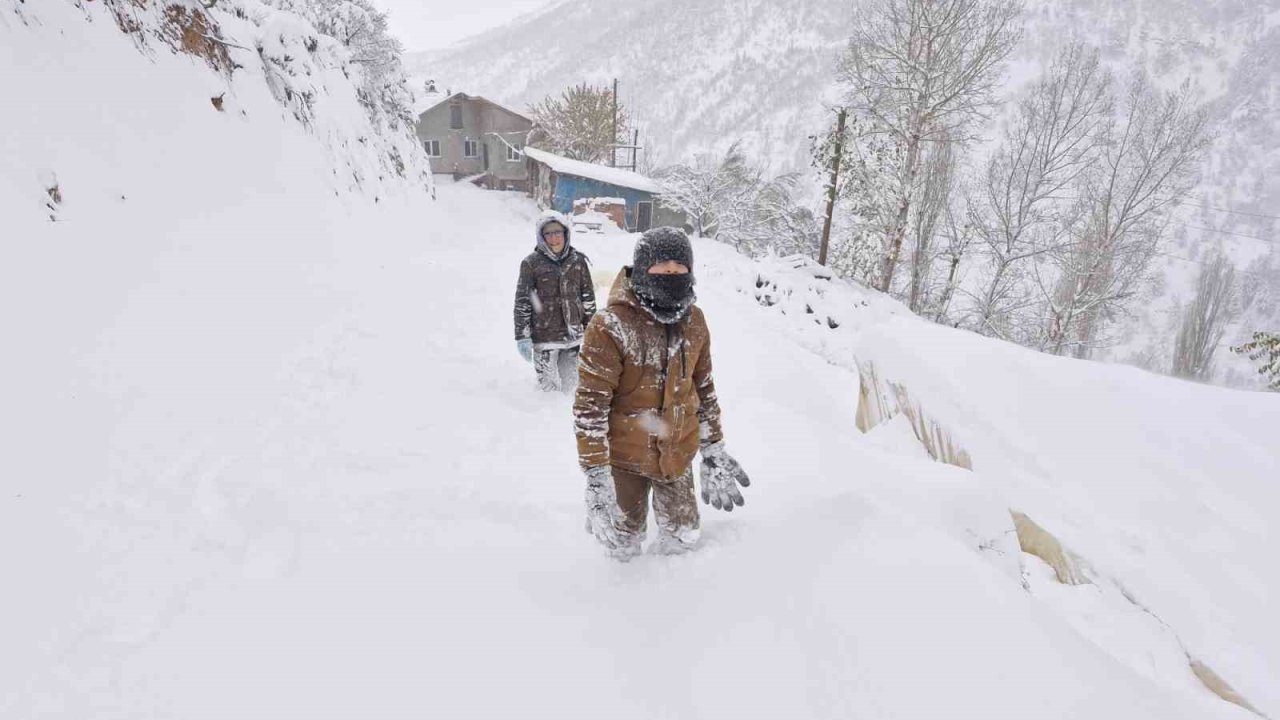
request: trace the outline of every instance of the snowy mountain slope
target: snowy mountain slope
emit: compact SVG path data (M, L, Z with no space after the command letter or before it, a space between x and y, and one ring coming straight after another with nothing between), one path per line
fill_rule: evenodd
M679 161L697 152L724 148L742 138L754 157L771 160L776 171L806 169L807 136L821 129L827 118L816 93L829 81L835 58L847 38L848 15L839 3L800 0L786 3L783 11L773 0L648 0L639 3L622 0L558 2L462 43L456 49L410 55L405 64L417 79L434 78L439 86L484 95L518 110L582 81L605 85L618 77L620 97L639 125L651 167Z
M713 334L729 446L754 477L742 512L705 516L705 547L688 557L645 556L625 566L608 560L585 533L567 397L540 395L510 340L510 289L537 210L523 197L448 184L432 202L413 181L349 185L345 162L373 170L383 157L340 142L361 133L366 117L333 75L329 105L306 127L251 75L233 75L227 98L246 114L218 113L208 100L228 86L201 61L159 50L141 56L97 4L23 5L25 23L0 23L0 60L34 71L0 75L0 92L25 99L28 113L0 115L0 135L13 162L1 165L0 320L10 352L1 373L0 558L6 589L0 620L0 718L273 717L718 717L1255 718L1211 694L1193 676L1186 653L1209 665L1263 713L1278 715L1276 621L1265 611L1277 585L1265 510L1275 506L1277 397L1194 386L1126 369L1050 358L923 323L880 297L697 241L698 291ZM860 361L902 385L972 454L973 473L931 461L899 417L863 435L855 430ZM1055 585L1043 563L1018 551L1010 509L1026 512L1086 560L1094 585ZM628 258L629 236L580 238L604 277ZM50 223L42 171L56 171L62 198ZM90 130L70 119L72 98L95 108Z
M408 63L415 76L521 108L573 83L620 80L621 96L642 123L653 167L685 160L700 152L723 149L741 137L750 156L770 163L775 171L801 171L816 192L819 177L808 167L808 138L832 121L823 105L837 95L832 71L849 34L850 4L823 0L673 1L570 0L556 3L447 50L416 55ZM1248 363L1225 349L1280 321L1280 219L1280 151L1271 122L1280 109L1280 2L1149 0L1029 0L1024 14L1025 34L1006 73L1005 95L1009 97L1046 67L1064 42L1077 35L1103 48L1105 60L1121 78L1139 64L1169 88L1190 77L1217 109L1218 133L1192 202L1176 211L1165 253L1157 262L1160 277L1117 335L1124 341L1098 356L1168 372L1180 308L1190 301L1199 264L1221 250L1249 277L1238 322L1231 327L1218 354L1216 381L1252 388L1256 383Z
M622 98L646 126L660 157L654 164L677 161L711 148L723 149L736 138L748 139L752 155L771 161L776 169L808 171L808 136L832 122L821 106L833 96L835 66L849 36L852 5L814 0L768 1L564 0L445 50L411 54L407 67L417 78L484 95L519 109L575 83L620 80ZM1076 34L1104 48L1109 62L1122 71L1138 63L1171 85L1192 76L1209 97L1229 97L1226 110L1255 113L1274 102L1275 73L1268 71L1275 55L1279 2L1148 0L1117 3L1100 0L1030 0L1023 15L1024 36L1007 74L1006 92L1012 93L1049 63L1063 42ZM1237 116L1228 135L1249 136L1226 140L1222 151L1230 156L1223 181L1242 190L1226 198L1232 206L1258 204L1274 208L1274 189L1266 185L1271 158L1258 156L1259 144L1269 149L1274 143L1255 134L1262 126Z

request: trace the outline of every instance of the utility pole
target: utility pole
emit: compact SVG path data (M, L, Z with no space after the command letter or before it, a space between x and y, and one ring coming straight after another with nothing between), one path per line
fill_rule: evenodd
M618 80L614 78L612 88L612 112L613 118L611 142L611 167L617 167L617 159L616 154L617 150L618 126Z
M825 266L827 259L830 232L837 193L838 181L841 158L843 153L844 131L847 112L845 108L840 108L837 118L836 136L832 164L831 175L827 195L827 203L819 251L818 264Z

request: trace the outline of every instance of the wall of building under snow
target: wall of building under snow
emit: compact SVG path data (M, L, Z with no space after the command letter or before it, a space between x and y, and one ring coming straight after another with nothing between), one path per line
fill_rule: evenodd
M579 199L601 197L622 198L626 204L625 215L627 230L642 231L651 227L668 225L685 228L687 221L682 213L662 207L655 195L648 192L619 186L597 180L552 172L554 179L550 186L540 185L538 200L552 209L567 214L572 214L574 202ZM651 221L647 227L637 227L639 208L641 202L652 203ZM546 173L550 170L539 164L539 173Z

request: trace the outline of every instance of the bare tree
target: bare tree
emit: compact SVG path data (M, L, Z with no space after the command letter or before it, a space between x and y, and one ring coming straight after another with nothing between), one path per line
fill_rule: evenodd
M967 220L966 214L958 211L953 202L944 209L943 218L943 239L947 242L938 256L944 261L945 277L940 294L932 309L934 322L949 323L951 303L961 282L960 265L967 255L976 235L973 224Z
M973 328L984 334L1017 341L1024 340L1020 326L1036 300L1025 264L1059 248L1072 224L1069 196L1073 186L1090 166L1097 161L1104 128L1112 112L1109 74L1100 66L1098 52L1076 41L1063 48L1046 73L1018 104L1014 118L1005 129L1002 143L987 164L981 195L972 206L972 219L982 242L984 261L982 284L975 297Z
M585 84L567 88L559 97L549 96L539 103L528 107L531 118L545 133L544 140L538 143L549 150L573 159L589 162L601 162L610 157L615 145L625 143L629 132L625 109L619 103L616 107L618 121L615 134L615 103L612 89L605 87L595 87Z
M931 145L926 162L923 186L916 208L916 218L912 224L910 278L906 298L910 309L920 315L929 299L930 283L933 266L938 254L934 247L935 236L939 235L940 221L951 204L954 181L957 149L952 142L940 141Z
M1056 281L1049 285L1038 271L1034 274L1047 306L1041 347L1057 354L1069 353L1085 358L1094 347L1105 344L1104 325L1122 311L1141 289L1168 222L1167 208L1189 193L1193 172L1210 140L1207 111L1195 103L1188 83L1177 92L1161 93L1140 73L1133 79L1122 112L1105 130L1101 163L1077 182L1081 220L1071 231L1071 242L1050 255L1057 270Z
M851 112L872 118L879 129L895 136L905 149L904 163L893 181L898 204L884 235L885 253L878 283L883 291L890 289L913 205L917 198L925 145L945 137L962 143L973 120L984 115L992 103L999 68L1020 37L1015 23L1022 6L1017 0L868 0L856 10L854 30L839 72L848 88L847 104Z
M1183 313L1175 341L1172 368L1174 374L1188 379L1205 380L1210 376L1214 355L1235 312L1236 296L1235 268L1224 255L1218 254L1200 270L1197 281L1196 294Z

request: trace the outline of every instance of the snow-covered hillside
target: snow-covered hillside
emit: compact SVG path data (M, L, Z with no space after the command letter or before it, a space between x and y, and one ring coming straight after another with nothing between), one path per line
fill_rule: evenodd
M411 54L407 69L419 80L434 79L439 86L484 95L518 109L581 81L604 84L618 77L622 100L632 109L650 137L655 165L683 160L698 152L725 148L737 138L745 139L753 155L771 162L776 170L808 171L808 136L826 128L834 119L822 104L834 100L835 65L851 33L851 5L823 0L792 0L783 4L766 0L561 0L445 50ZM1121 69L1137 63L1174 85L1190 75L1209 97L1226 97L1224 111L1234 118L1223 144L1222 180L1230 194L1217 198L1243 210L1275 210L1280 192L1270 179L1277 147L1259 122L1274 102L1276 49L1280 36L1280 2L1184 1L1028 0L1023 17L1025 33L1007 74L1007 92L1013 92L1050 62L1064 42L1077 35L1107 50L1107 60Z
M196 0L25 3L20 0L4 0L2 62L11 70L0 79L7 97L24 111L4 114L2 142L5 161L0 177L0 208L7 218L29 222L97 217L99 213L125 213L158 221L189 217L188 206L210 210L210 199L237 192L265 207L274 201L313 203L312 189L324 197L417 195L432 189L428 163L408 124L357 93L358 68L338 41L320 34L297 16L253 0L223 2L206 12ZM296 167L299 162L309 163L311 173Z
M1208 667L1258 712L1280 717L1280 626L1270 605L1280 583L1274 560L1280 396L1197 386L1128 368L1054 358L923 322L882 296L777 262L754 262L711 240L695 241L699 302L709 318L728 445L753 476L745 507L731 515L704 513L704 546L691 555L612 562L582 529L582 491L566 396L541 394L511 341L511 293L537 210L525 197L450 184L427 193L420 177L378 171L401 135L376 129L342 72L319 62L289 82L316 82L314 117L301 123L240 50L231 76L158 43L139 50L101 2L4 5L0 47L0 96L21 98L24 112L2 114L0 317L8 352L0 377L0 567L5 568L0 618L0 718L622 718L1257 718L1207 689ZM223 42L249 47L310 36L295 18L242 2L216 14ZM628 260L633 235L577 237L603 279ZM913 430L943 438L972 470L933 461ZM1079 583L1061 584L1049 560Z
M808 137L829 121L817 95L830 80L835 58L848 36L849 15L839 3L810 0L787 1L785 12L772 0L591 0L554 3L448 50L410 55L405 64L418 80L434 78L438 86L483 95L518 110L582 81L603 85L619 78L619 95L641 130L646 162L655 167L684 160L697 152L726 149L735 139L742 139L754 157L772 161L775 171L807 169Z
M299 243L233 270L204 242L185 242L156 259L141 245L122 251L138 269L100 285L133 297L102 323L74 333L86 362L58 365L62 346L45 344L58 315L43 309L18 337L45 365L28 369L4 420L20 452L5 456L4 553L11 588L6 623L4 717L351 717L488 717L555 708L556 717L843 717L924 718L959 712L985 717L1244 718L1252 715L1211 695L1192 673L1188 655L1210 666L1257 708L1275 713L1276 625L1267 601L1277 586L1267 509L1275 503L1277 396L1204 388L1117 367L1055 359L922 323L893 303L783 267L760 265L708 240L697 243L701 303L710 315L729 442L754 477L744 512L705 516L705 546L694 555L611 562L581 529L581 483L569 423L569 397L540 395L510 341L508 289L537 211L522 198L450 185L431 209L390 208L318 247ZM862 435L856 429L858 359L902 385L971 453L974 472L931 461L900 417ZM1019 551L1010 509L1028 514L1080 556L1093 585L1060 586L1044 563ZM580 238L602 276L628 256L630 236ZM237 278L238 294L213 292L218 278Z
M808 165L809 136L824 130L833 120L825 106L838 96L833 70L849 35L852 17L849 4L824 0L564 0L445 50L416 55L407 64L418 80L433 78L442 87L484 95L518 109L581 81L604 84L618 77L621 97L640 122L652 166L668 165L743 140L748 155L781 171L803 172L815 192L820 182ZM1007 70L1004 94L1009 99L1048 65L1064 43L1077 36L1103 49L1104 61L1123 78L1134 66L1142 66L1167 88L1190 78L1215 108L1217 136L1190 204L1179 207L1168 230L1170 242L1156 262L1160 281L1148 288L1117 336L1124 340L1096 356L1168 372L1180 309L1190 302L1200 265L1220 250L1234 262L1242 283L1241 311L1219 350L1216 382L1256 387L1250 364L1226 351L1258 329L1276 327L1280 317L1280 147L1273 129L1280 97L1280 0L1191 2L1180 0L1028 0L1023 17L1024 35ZM985 135L997 137L993 124Z

